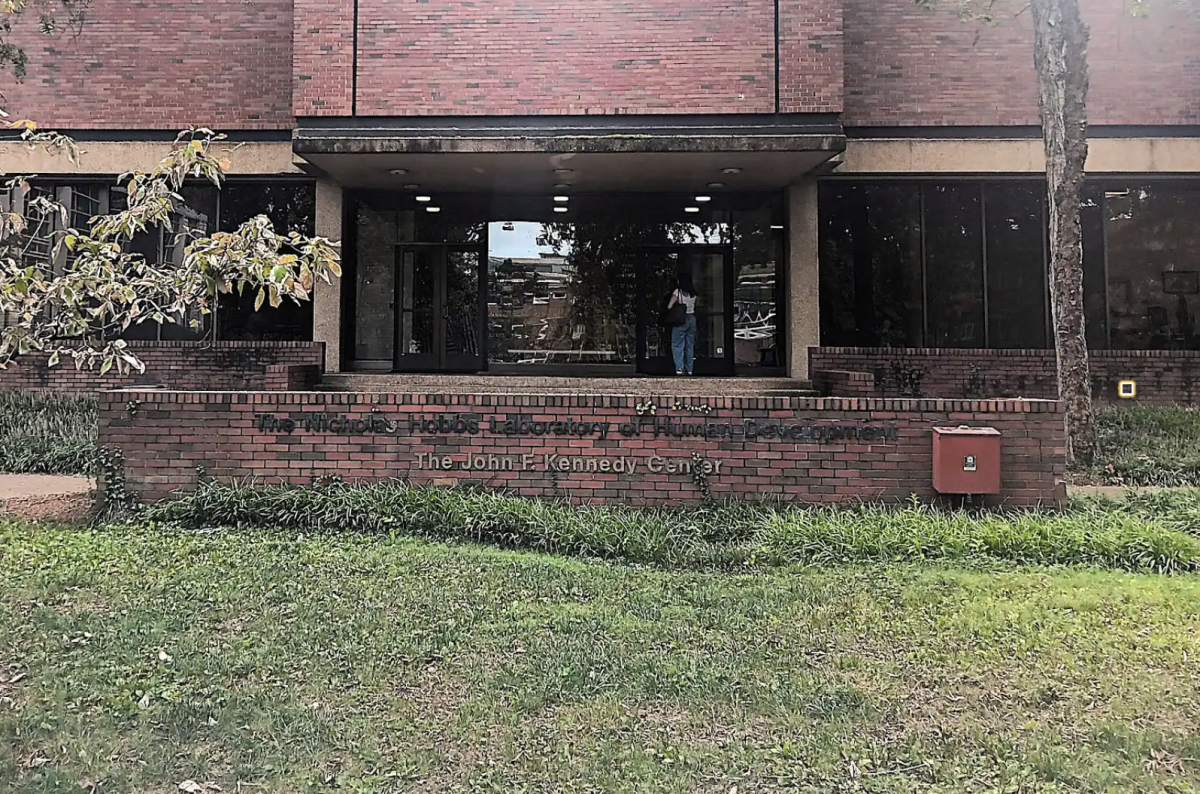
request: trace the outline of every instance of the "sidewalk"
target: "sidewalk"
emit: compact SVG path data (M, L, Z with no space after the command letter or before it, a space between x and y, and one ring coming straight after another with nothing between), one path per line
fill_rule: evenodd
M1140 486L1100 486L1068 485L1068 496L1097 497L1120 501L1129 493L1140 494L1162 492L1193 491L1200 490L1194 487Z
M29 520L77 521L86 519L93 506L95 483L89 477L74 476L22 474L0 474L0 516L14 516Z

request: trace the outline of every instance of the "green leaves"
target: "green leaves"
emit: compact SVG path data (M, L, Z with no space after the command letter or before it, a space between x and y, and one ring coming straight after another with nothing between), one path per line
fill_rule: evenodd
M3 187L17 211L0 214L0 312L20 319L0 330L0 368L17 356L50 349L71 355L79 367L141 371L141 363L115 339L132 326L147 322L181 324L200 329L219 292L256 290L256 307L309 300L315 280L340 276L338 244L326 239L276 231L265 214L253 217L234 231L200 235L180 221L181 190L187 179L202 179L220 186L229 163L214 153L214 144L224 137L201 128L182 131L168 154L149 172L132 171L121 177L127 200L124 210L91 218L88 229L68 229L68 209L42 195L23 201L30 188L25 179L10 179ZM46 228L45 218L57 218L61 229L52 240L55 253L69 252L66 266L54 271L26 258L26 229ZM147 232L174 239L165 261L150 261L129 250L132 239ZM71 148L68 138L36 131L36 125L24 125L24 136L38 145Z

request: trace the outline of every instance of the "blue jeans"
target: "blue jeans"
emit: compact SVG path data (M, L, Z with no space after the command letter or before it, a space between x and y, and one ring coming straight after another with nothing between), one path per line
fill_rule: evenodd
M691 374L693 370L694 351L697 334L697 322L694 314L687 314L684 325L672 327L672 348L676 372Z

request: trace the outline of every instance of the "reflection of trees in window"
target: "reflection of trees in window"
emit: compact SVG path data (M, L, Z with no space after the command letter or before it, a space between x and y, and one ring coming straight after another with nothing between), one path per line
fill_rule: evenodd
M987 252L987 285L989 345L994 348L1045 348L1049 343L1046 318L1048 309L1047 271L1045 260L1047 229L1044 214L1045 188L1038 184L1024 183L989 183L984 186Z
M637 292L637 262L646 246L667 244L679 237L686 239L705 233L686 224L634 224L612 219L586 223L551 223L542 225L537 246L551 250L538 259L491 259L492 334L490 355L493 362L633 364L636 358Z
M1157 183L1144 185L1109 187L1105 194L1105 239L1108 269L1109 321L1113 349L1200 349L1197 320L1200 312L1200 186Z
M821 186L820 252L821 343L829 345L872 346L920 346L923 341L924 309L921 249L921 202L919 185L906 185L833 183Z
M634 363L636 355L637 292L636 287L636 262L645 246L670 242L670 224L641 224L602 220L588 223L554 223L545 225L539 244L546 246L565 259L562 299L558 300L559 314L545 329L545 348L559 350L567 349L593 351L598 363Z
M984 347L985 343L982 247L982 214L979 184L965 185L926 185L924 189L925 212L926 288L930 342L934 347Z
M735 363L741 366L763 364L766 352L776 348L777 320L777 271L781 238L771 230L769 209L755 213L735 212L726 236L733 250L733 259L736 266L734 300Z

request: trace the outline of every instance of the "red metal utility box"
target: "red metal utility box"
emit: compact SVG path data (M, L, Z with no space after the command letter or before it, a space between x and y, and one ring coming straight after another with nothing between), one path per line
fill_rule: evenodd
M934 488L938 493L967 495L998 494L1001 488L1000 455L1000 432L992 428L975 428L961 426L957 428L933 428L933 480Z

